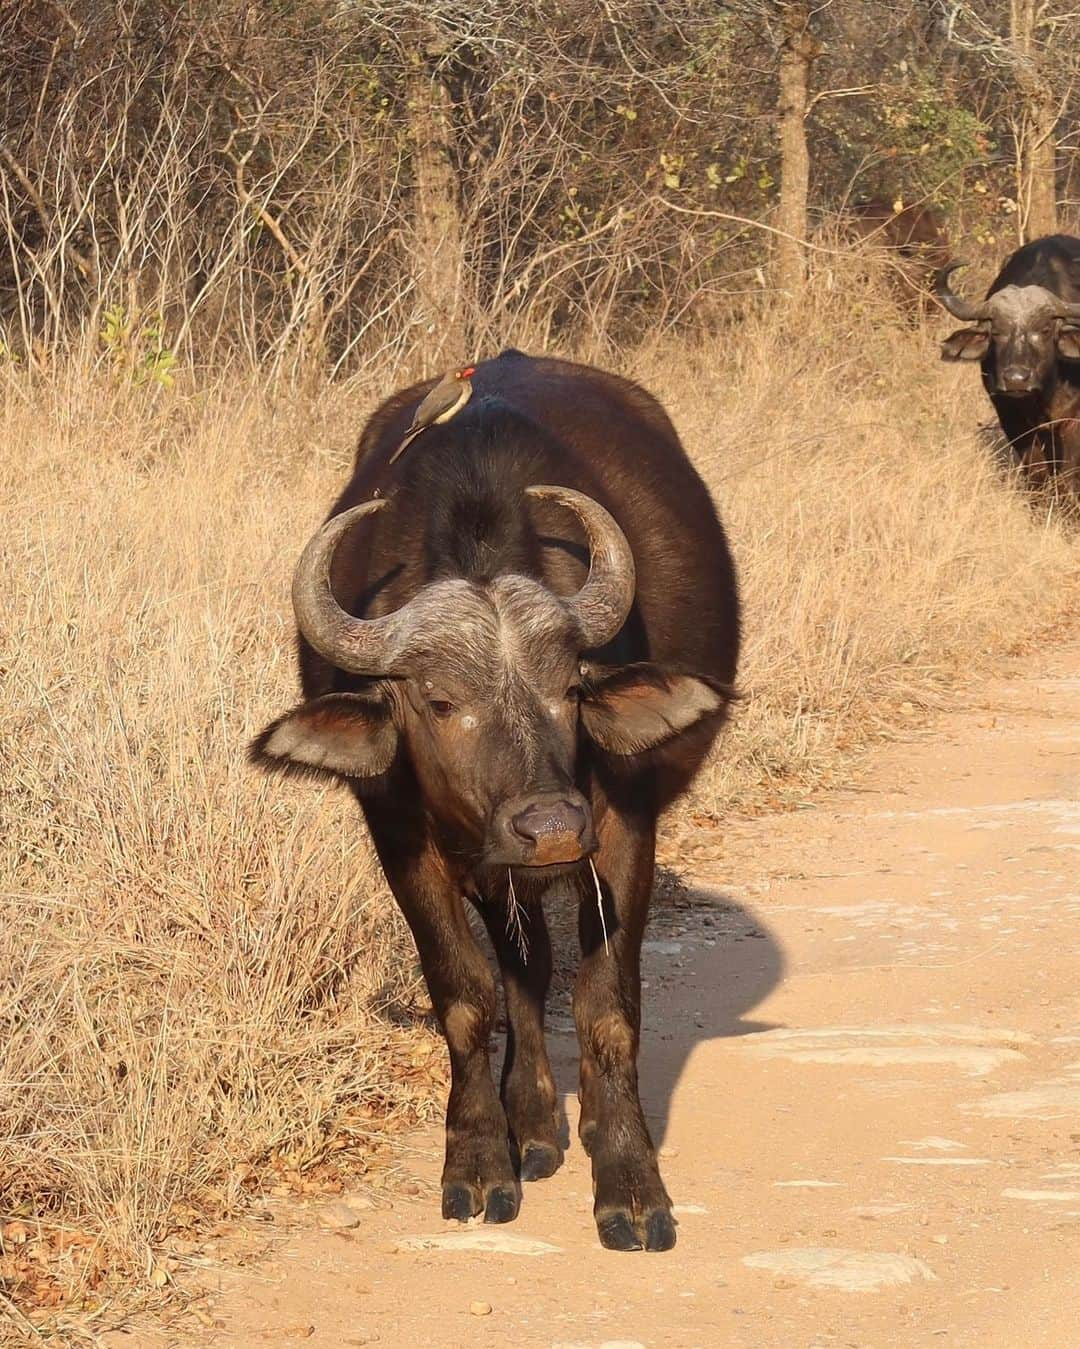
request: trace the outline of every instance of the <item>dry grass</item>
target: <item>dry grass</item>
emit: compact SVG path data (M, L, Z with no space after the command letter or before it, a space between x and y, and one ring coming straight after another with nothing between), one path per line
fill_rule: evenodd
M414 1035L385 1013L416 991L407 945L344 794L262 780L243 764L246 737L294 696L287 579L298 549L343 477L355 428L372 401L372 388L277 398L254 387L151 395L70 374L36 390L14 378L5 385L0 463L2 558L0 811L6 842L0 867L0 1166L5 1208L86 1230L133 1269L147 1269L179 1199L234 1204L249 1181L246 1166L284 1148L296 1170L344 1139L361 1145L382 1118L423 1104L427 1076L408 1072ZM714 488L736 549L746 602L743 686L749 696L695 800L708 810L826 778L893 703L927 697L946 678L1008 648L1076 603L1078 552L1057 523L995 477L972 433L985 412L974 372L940 366L926 334L883 325L821 282L802 307L782 318L753 318L697 347L638 356L633 369L663 395Z
M291 561L342 471L315 448L335 436L300 402L282 414L264 396L148 403L79 381L21 401L11 387L4 417L0 497L3 502L0 797L4 842L0 871L0 1193L5 1213L40 1214L100 1237L103 1250L78 1252L91 1284L110 1262L145 1272L180 1199L206 1200L219 1212L237 1201L250 1181L245 1165L287 1150L287 1170L300 1171L344 1139L364 1140L392 1114L428 1103L431 1083L413 1070L414 1039L382 1015L416 988L401 928L344 794L272 783L245 766L244 743L275 710L295 696L287 591Z

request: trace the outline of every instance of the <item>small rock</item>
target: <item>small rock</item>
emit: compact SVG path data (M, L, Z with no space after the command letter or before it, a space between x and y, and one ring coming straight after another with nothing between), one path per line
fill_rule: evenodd
M490 1315L493 1310L491 1303L483 1301L477 1300L470 1303L469 1310L470 1314L474 1316L481 1317Z
M318 1215L318 1221L320 1226L327 1229L336 1230L355 1228L360 1222L359 1214L348 1204L343 1201L337 1201L321 1209Z
M369 1196L365 1194L358 1194L356 1195L350 1195L345 1202L352 1209L356 1211L370 1211L375 1209L375 1204L373 1199Z
M678 1157L679 1153L679 1149L674 1146L665 1146L659 1149L659 1157L667 1159Z

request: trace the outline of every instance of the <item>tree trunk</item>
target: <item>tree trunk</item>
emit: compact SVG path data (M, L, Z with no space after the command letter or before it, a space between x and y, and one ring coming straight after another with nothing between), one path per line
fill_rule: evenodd
M422 70L409 83L409 104L414 176L413 274L416 282L418 318L425 334L426 363L432 370L469 360L464 277L465 271L459 185L450 152L453 132L452 106L449 91L442 81Z
M808 230L807 211L809 176L809 157L805 125L808 103L809 71L817 49L810 32L810 4L798 3L787 6L783 19L785 34L780 56L777 113L781 157L779 202L775 222L780 234L776 237L775 260L775 280L778 288L792 295L800 289L805 277L804 243Z
M1057 106L1052 84L1042 66L1036 28L1036 0L1010 0L1010 38L1015 64L1016 82L1021 104L1014 122L1017 156L1019 226L1021 242L1057 231L1056 178L1056 136Z
M1023 222L1025 240L1055 233L1058 228L1056 194L1056 104L1051 91L1040 90L1032 93L1027 107L1023 171L1026 210Z

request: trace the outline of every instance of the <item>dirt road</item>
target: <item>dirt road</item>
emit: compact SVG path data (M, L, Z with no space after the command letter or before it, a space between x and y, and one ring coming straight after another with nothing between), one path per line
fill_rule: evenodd
M1029 658L931 729L877 753L856 786L792 815L748 821L703 838L682 870L691 885L690 906L659 911L649 937L642 1089L680 1224L678 1248L666 1255L607 1253L596 1243L587 1163L576 1140L575 1047L566 1005L553 1008L550 1035L574 1142L555 1178L527 1187L519 1221L504 1228L442 1224L438 1216L439 1137L419 1138L412 1168L429 1192L360 1216L348 1232L295 1231L263 1268L228 1275L216 1314L224 1325L201 1340L242 1349L304 1337L312 1346L541 1346L545 1349L864 1346L1080 1346L1080 649Z

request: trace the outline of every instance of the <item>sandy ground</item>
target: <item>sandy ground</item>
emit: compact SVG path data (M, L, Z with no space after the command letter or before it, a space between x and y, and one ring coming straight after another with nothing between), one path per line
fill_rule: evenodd
M671 1254L604 1252L593 1230L588 1164L576 1140L575 1043L564 999L551 1009L550 1037L574 1141L557 1176L526 1188L520 1219L505 1228L443 1224L438 1215L439 1134L417 1137L408 1161L422 1192L377 1209L359 1209L347 1231L316 1228L317 1209L286 1230L267 1262L223 1275L215 1328L191 1341L240 1349L296 1340L316 1346L541 1346L545 1349L617 1349L707 1346L1078 1346L1080 1331L1080 649L1030 656L926 731L876 753L855 785L793 814L750 820L701 838L680 865L691 888L685 906L658 910L647 941L642 1090L680 1226Z

